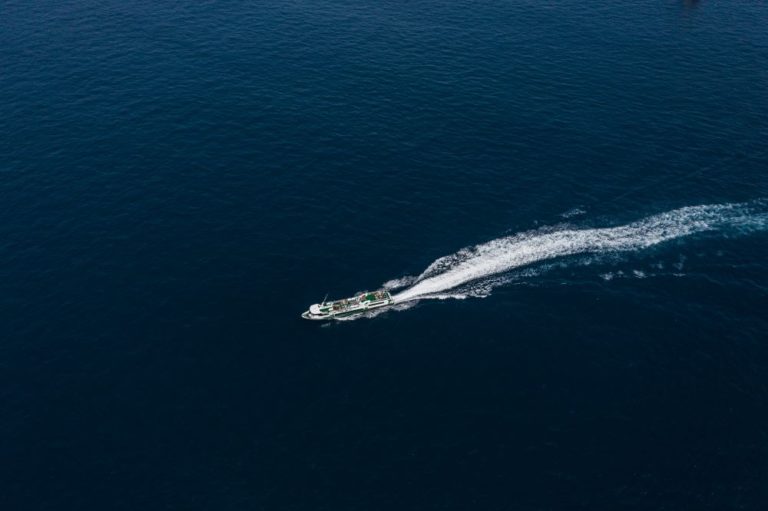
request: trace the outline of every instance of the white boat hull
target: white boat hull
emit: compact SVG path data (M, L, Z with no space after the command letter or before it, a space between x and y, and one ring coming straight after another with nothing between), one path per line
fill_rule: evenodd
M381 290L371 293L366 292L354 297L330 302L326 302L311 305L308 310L301 314L301 317L308 320L319 321L347 318L392 305L394 302L388 291Z

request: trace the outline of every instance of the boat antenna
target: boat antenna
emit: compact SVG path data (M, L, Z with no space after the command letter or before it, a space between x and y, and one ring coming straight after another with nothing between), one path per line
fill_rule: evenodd
M328 294L327 292L324 298L323 297L322 305L325 305L326 300L328 296Z

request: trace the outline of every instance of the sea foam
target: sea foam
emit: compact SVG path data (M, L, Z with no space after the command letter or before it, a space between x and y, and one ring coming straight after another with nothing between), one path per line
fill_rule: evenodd
M580 254L606 254L642 250L667 241L704 232L727 232L741 233L768 228L768 201L762 199L745 203L705 205L686 207L654 215L629 224L612 227L579 229L563 227L525 232L493 240L486 243L464 248L453 254L438 258L416 278L396 279L388 282L390 288L397 288L406 282L413 282L410 286L394 296L394 300L401 303L415 299L478 296L487 296L492 288L510 281L509 273L544 261ZM464 289L470 282L477 293Z

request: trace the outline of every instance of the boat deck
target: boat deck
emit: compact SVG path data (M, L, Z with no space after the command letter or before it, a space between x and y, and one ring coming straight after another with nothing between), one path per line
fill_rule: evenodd
M310 306L309 310L302 315L305 319L321 319L326 318L341 317L364 312L367 310L389 305L393 302L390 293L384 289L372 292L364 292L352 297L328 302L326 301Z

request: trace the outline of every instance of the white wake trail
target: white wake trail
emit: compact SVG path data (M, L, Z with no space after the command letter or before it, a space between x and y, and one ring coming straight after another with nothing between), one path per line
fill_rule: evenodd
M445 297L447 292L470 282L503 281L498 276L524 266L557 258L579 254L598 254L641 250L674 239L702 232L731 230L742 231L768 229L768 202L763 199L746 203L710 205L686 207L659 214L622 226L602 228L576 229L565 228L548 232L540 230L513 235L463 249L454 254L437 259L419 276L411 286L393 297L396 302L400 302L429 297ZM400 279L389 282L400 284Z

